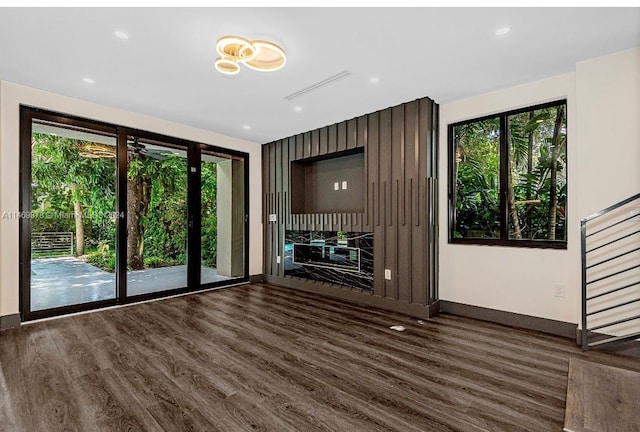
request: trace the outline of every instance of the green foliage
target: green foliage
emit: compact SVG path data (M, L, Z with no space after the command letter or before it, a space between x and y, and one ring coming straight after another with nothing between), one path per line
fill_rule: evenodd
M85 149L87 142L45 134L34 133L32 141L32 213L32 232L75 232L75 220L71 217L59 217L74 214L74 200L79 200L83 211L87 261L108 271L113 271L115 267L116 220L114 216L116 201L116 165L115 156L87 157ZM129 180L139 176L149 181L149 203L141 216L141 226L144 233L144 262L146 267L158 267L172 265L186 264L187 220L187 166L185 158L169 153L163 161L147 157L130 158L127 173ZM202 264L208 266L215 267L217 258L217 194L216 162L202 162Z
M549 221L551 213L551 167L553 160L553 137L555 132L555 123L558 113L558 106L535 111L532 116L529 112L509 117L511 154L511 174L518 220L521 230L521 237L527 239L546 239L550 238ZM555 234L555 239L566 239L565 211L567 196L566 155L566 113L563 117L561 130L557 131L559 140L557 155L556 193L557 199ZM510 217L510 236L514 236L513 230L514 222ZM531 155L531 165L529 166L527 158L529 151ZM531 134L531 147L529 150L529 134Z
M84 239L88 247L95 247L100 241L109 241L114 245L115 231L115 220L109 217L115 210L115 157L86 157L86 147L93 143L54 135L34 133L32 137L32 231L37 232L76 232L75 220L71 215L75 214L74 202L78 202L83 215Z
M144 262L146 268L154 268L165 267L183 264L185 262L180 259L178 260L173 260L155 256L151 256L149 257L145 257Z
M454 128L454 137L456 165L456 227L454 237L499 237L499 197L500 185L499 170L500 162L499 139L499 119L494 118L467 124Z
M513 197L509 204L515 207L517 222L509 207L509 238L546 239L551 237L549 224L551 214L555 214L555 239L566 239L565 211L567 196L566 157L566 113L562 118L560 131L555 129L559 106L508 116L510 185L513 190ZM500 237L500 134L499 116L454 127L454 143L456 163L454 169L456 208L454 238L471 237ZM555 177L557 204L555 209L551 207L552 168L555 149L557 170ZM554 133L559 138L558 149L554 148Z
M108 272L115 272L116 257L115 252L108 243L100 242L96 250L87 253L85 258L87 262Z
M217 255L217 167L216 163L203 161L201 165L202 181L201 195L202 209L201 215L202 221L202 266L216 267Z
M137 175L145 174L151 181L151 189L149 204L146 212L142 215L141 220L144 232L144 256L160 258L160 262L180 264L186 264L187 208L187 168L185 158L173 155L169 155L166 160L160 160L149 158L142 158L137 161L141 163L142 167L136 166Z

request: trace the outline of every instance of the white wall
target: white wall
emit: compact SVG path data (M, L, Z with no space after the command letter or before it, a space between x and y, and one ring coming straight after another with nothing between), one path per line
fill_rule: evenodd
M580 148L578 203L580 216L585 217L640 192L640 48L578 63L576 67L576 98L578 102L578 114L577 137ZM588 286L592 295L640 280L640 268ZM633 303L590 318L589 326L640 315L640 303ZM637 264L640 254L635 253L588 271L588 281ZM589 302L596 309L612 306L626 301L640 298L640 285L612 295ZM638 230L638 220L631 220L611 230L588 239L588 249L595 245ZM600 251L593 253L593 263L639 246L638 236L634 235L626 240L617 243L614 251L606 253ZM635 320L613 327L607 327L606 333L618 335L640 332L640 320ZM630 211L638 212L640 201L613 213L623 218L628 216ZM596 221L590 232L603 226ZM610 231L613 237L606 236Z
M23 104L120 125L127 126L249 153L250 172L249 176L250 204L250 233L249 250L250 258L249 273L253 275L262 273L261 177L261 145L180 124L59 95L3 81L0 85L0 213L18 211L19 183L19 105ZM19 294L18 220L4 220L0 219L0 316L19 313Z
M580 313L580 219L592 213L640 191L640 48L578 63L574 72L442 105L440 109L440 209L440 299L578 324ZM448 150L447 125L454 122L549 101L566 98L568 105L568 250L533 249L491 246L454 245L448 243L447 160ZM553 284L565 285L566 298L554 297Z
M611 55L578 63L576 67L576 96L578 112L578 122L576 134L580 149L580 161L578 174L580 179L579 202L581 217L587 216L621 200L640 192L640 47Z

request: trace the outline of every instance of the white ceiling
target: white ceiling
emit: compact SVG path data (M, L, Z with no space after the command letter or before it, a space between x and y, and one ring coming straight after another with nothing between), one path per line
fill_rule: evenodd
M0 8L0 79L129 110L261 143L299 133L428 95L440 104L503 87L572 71L578 61L640 45L640 8L209 8L15 9ZM235 34L252 39L268 39L281 45L287 52L287 65L279 72L265 73L243 68L238 76L224 76L213 69L216 39L223 34ZM283 97L347 69L351 76L289 102ZM513 28L509 34L499 37L493 32L506 24ZM114 37L114 30L124 30L131 36L127 41ZM96 81L91 85L82 81L86 76ZM373 76L379 78L377 85L370 82Z

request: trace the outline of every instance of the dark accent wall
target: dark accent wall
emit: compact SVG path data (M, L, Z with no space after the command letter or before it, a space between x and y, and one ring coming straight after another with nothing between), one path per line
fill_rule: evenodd
M263 145L263 185L264 277L268 282L377 306L418 316L429 317L429 306L437 301L437 215L436 202L438 106L429 97L417 100ZM368 291L291 277L284 275L284 236L286 230L374 232L374 290ZM294 214L291 210L291 186L290 176L291 162L311 158L324 158L336 153L364 148L364 181L362 192L364 199L364 212ZM391 269L392 280L384 280L384 269ZM276 221L270 221L269 215L276 215Z
M314 213L364 213L365 189L364 169L365 165L364 151L353 154L347 154L337 153L341 156L326 159L306 161L292 161L290 168L290 178L291 212L295 214ZM347 183L347 189L342 189L343 182ZM338 183L338 190L335 189L335 183Z

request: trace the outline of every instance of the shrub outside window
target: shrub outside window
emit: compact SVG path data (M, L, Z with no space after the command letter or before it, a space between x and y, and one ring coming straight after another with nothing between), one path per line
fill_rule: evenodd
M449 125L449 191L450 211L449 242L456 243L557 248L566 248L567 167L566 102L564 100L456 123Z

